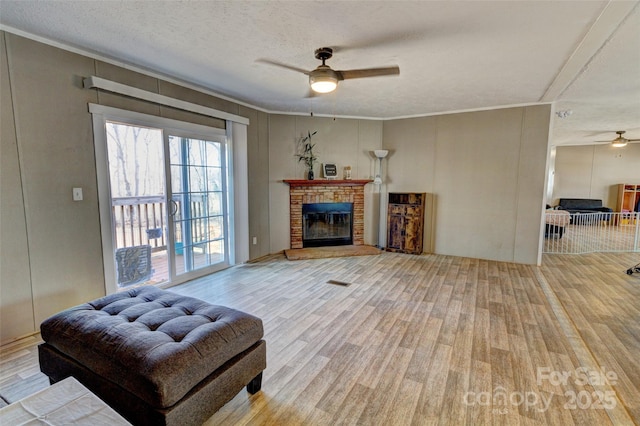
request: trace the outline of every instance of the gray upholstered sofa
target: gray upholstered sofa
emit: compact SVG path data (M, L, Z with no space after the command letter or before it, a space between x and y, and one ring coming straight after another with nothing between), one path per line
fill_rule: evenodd
M158 425L200 425L245 386L250 393L260 391L262 372L266 366L266 345L264 341L262 320L234 309L209 304L203 301L150 287L140 287L108 296L63 311L44 321L41 326L41 333L44 343L39 346L40 369L50 377L52 384L72 375L133 424Z
M565 210L572 214L577 213L585 213L608 212L614 211L610 208L603 206L602 200L596 199L568 198L560 198L557 209Z
M570 198L560 198L558 205L556 209L569 211L572 223L576 222L576 217L582 214L595 213L599 213L599 220L610 220L610 214L613 210L610 208L603 206L602 200L596 199Z

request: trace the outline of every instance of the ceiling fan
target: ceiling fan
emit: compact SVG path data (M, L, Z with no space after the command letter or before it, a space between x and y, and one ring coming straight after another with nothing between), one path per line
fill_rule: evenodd
M627 132L625 131L618 131L614 132L618 135L615 139L611 140L603 141L595 141L598 143L609 143L614 147L623 147L627 145L628 143L633 142L640 142L640 139L628 139L624 137L623 138L623 134Z
M309 82L312 90L317 93L329 93L336 89L338 82L343 80L350 79L371 77L393 75L399 75L400 71L398 66L351 70L334 70L324 62L333 56L333 49L328 47L323 47L315 50L315 58L323 62L315 69L310 71L266 59L260 59L257 61L300 72L309 76Z

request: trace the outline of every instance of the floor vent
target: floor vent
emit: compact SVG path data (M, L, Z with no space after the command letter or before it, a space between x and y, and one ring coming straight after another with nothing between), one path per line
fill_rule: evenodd
M333 279L326 282L329 284L338 285L346 287L350 285L351 285L351 283L335 280L334 281Z

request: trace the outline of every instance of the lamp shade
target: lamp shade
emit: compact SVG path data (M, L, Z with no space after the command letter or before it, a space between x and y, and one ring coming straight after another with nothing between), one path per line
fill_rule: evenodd
M385 158L388 154L389 151L387 150L374 150L374 153L377 158L382 159L380 158Z
M613 140L611 144L614 147L623 147L627 145L627 139L621 136L619 136Z
M336 89L337 85L337 82L329 80L317 80L319 81L315 81L311 82L311 86L312 90L318 93L329 93Z
M336 89L339 78L335 71L327 66L321 66L309 73L309 82L311 86L312 90L318 93L327 93L331 92Z

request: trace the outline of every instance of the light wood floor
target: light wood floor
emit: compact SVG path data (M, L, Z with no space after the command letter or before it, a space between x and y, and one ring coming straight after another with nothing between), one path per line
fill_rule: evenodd
M309 425L364 424L368 425L485 424L613 425L640 424L640 274L628 275L624 272L640 260L638 254L545 255L542 267L437 255L416 256L387 253L378 256L292 261L279 256L227 270L170 290L246 311L264 319L269 364L264 374L262 391L252 396L243 391L209 420L206 425ZM0 396L11 399L33 391L40 382L33 341L19 347L1 349ZM349 286L327 284L329 280L348 282ZM555 380L565 374L566 383Z

